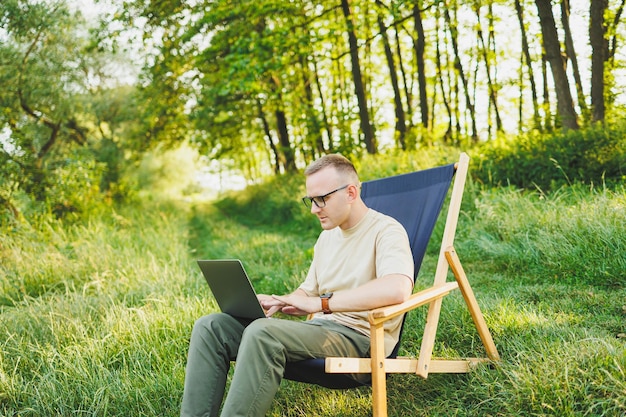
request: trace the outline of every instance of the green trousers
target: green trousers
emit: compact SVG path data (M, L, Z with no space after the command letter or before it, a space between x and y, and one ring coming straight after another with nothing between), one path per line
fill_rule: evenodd
M326 320L296 321L272 318L258 319L248 324L223 313L214 313L197 320L191 334L181 412L182 417L218 416L224 394L230 362L236 359L234 374L221 412L221 416L264 416L269 409L283 376L286 362L330 356L366 357L369 353L369 338L349 328Z

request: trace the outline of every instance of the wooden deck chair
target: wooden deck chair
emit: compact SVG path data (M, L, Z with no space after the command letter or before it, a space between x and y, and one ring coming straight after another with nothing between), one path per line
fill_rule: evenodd
M406 302L370 311L369 318L371 333L371 358L322 358L288 363L284 377L291 380L317 384L325 387L344 389L363 385L348 374L371 373L373 416L378 417L387 416L386 376L390 373L413 373L425 378L431 373L466 373L479 362L500 360L497 350L453 245L469 163L469 156L463 152L458 163L416 172L363 183L361 195L368 206L396 218L408 231L415 264L415 278L418 273L431 235L452 181L455 175L433 286L413 294ZM455 289L460 289L486 351L487 358L433 359L432 355L443 298ZM428 304L428 313L420 350L417 358L397 357L400 341L389 358L384 355L384 323L390 319ZM448 266L456 280L447 282Z

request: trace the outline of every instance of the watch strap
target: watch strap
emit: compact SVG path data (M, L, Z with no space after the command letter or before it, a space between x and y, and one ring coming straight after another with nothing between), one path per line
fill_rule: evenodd
M324 314L328 314L332 313L332 312L329 307L329 299L331 298L326 297L322 297L321 300L322 307L322 311Z
M325 314L330 314L333 312L330 310L329 303L329 299L333 296L333 292L327 292L329 293L325 293L320 296L322 308L322 312Z

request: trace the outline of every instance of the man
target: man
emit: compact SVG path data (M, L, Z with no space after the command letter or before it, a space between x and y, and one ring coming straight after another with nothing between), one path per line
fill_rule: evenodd
M292 293L284 296L259 295L259 299L269 318L246 322L222 313L215 313L201 318L195 323L190 342L181 416L217 416L223 398L230 361L236 359L234 374L222 410L222 416L263 416L269 408L282 379L286 362L330 356L369 357L369 327L366 310L403 302L411 295L413 284L413 261L406 232L398 221L368 208L360 197L360 182L353 164L342 155L324 155L305 169L307 197L302 199L318 218L323 229L315 245L312 263L305 281ZM385 328L385 350L389 355L398 340L401 323L400 317ZM278 311L290 315L316 314L311 321L269 319Z

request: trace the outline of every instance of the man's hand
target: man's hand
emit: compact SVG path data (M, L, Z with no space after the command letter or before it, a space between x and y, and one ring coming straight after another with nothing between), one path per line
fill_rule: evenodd
M293 293L283 296L259 294L258 298L261 305L266 312L266 316L270 317L274 314L279 311L285 314L296 316L301 316L320 311L321 306L321 300L317 297L309 297L303 292L297 290Z
M280 296L273 295L272 298L283 305L281 309L282 312L289 315L300 316L320 311L321 307L321 302L319 297L311 297L303 294L293 293L288 295Z
M278 311L281 311L285 304L276 299L272 295L258 294L257 297L262 307L265 311L267 317L270 317Z

